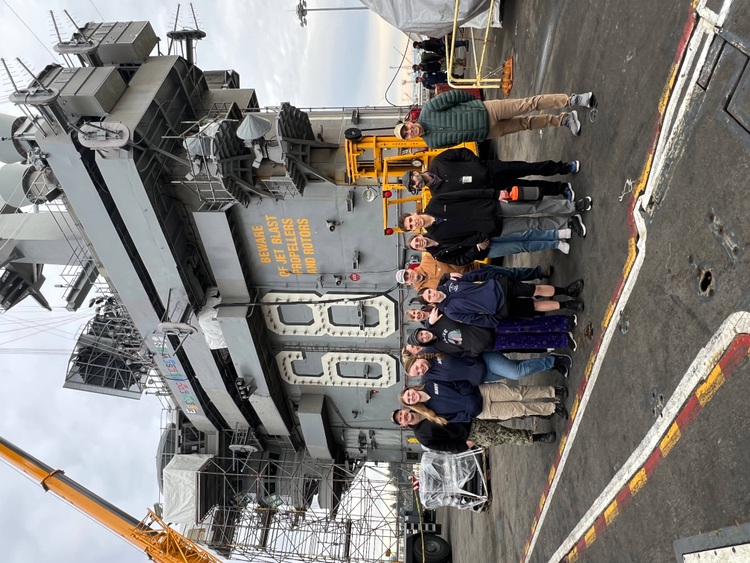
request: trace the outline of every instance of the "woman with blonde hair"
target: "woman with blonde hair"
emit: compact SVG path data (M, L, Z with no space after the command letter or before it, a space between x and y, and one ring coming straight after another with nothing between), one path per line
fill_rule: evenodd
M563 419L568 419L568 413L561 401L567 396L567 389L563 387L545 386L528 386L510 387L501 383L493 383L476 386L462 380L447 382L429 380L418 386L404 388L399 395L401 403L423 416L432 423L442 426L448 423L470 422L475 418L486 420L507 420L513 418L528 416L537 416L548 417L555 413Z

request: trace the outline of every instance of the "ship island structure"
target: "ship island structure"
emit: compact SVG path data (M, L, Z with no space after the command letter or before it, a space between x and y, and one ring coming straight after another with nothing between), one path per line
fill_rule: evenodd
M231 70L202 70L192 61L193 42L205 35L199 30L180 30L170 38L185 43L186 57L157 53L158 37L148 21L87 23L55 47L69 65L51 64L22 83L9 71L20 116L0 115L0 195L3 201L0 226L6 240L0 251L0 311L5 312L28 296L49 307L42 291L44 265L62 265L68 310L93 307L97 313L81 330L64 379L64 387L137 399L145 393L159 396L167 415L157 459L164 521L181 525L186 535L228 557L247 560L384 559L398 550L397 491L408 479L403 468L419 461L422 447L388 420L403 382L399 360L406 293L395 284L394 272L416 258L389 225L404 199L387 187L406 171L422 164L411 153L425 145L367 131L389 129L409 111L403 107L298 108L288 103L262 108L253 89L241 87L239 74Z

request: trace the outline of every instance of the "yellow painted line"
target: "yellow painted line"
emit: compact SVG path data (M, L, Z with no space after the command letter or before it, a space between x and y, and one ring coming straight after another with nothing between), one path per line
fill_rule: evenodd
M725 381L725 378L722 370L720 366L716 365L707 378L705 382L696 389L696 395L699 402L703 407L707 403L708 403Z
M641 468L633 477L630 481L628 485L631 492L631 495L635 496L645 485L648 479L645 468Z
M679 427L676 423L672 423L666 434L660 443L659 448L663 457L667 457L673 448L681 438L681 431Z
M614 521L619 514L619 507L617 501L615 500L605 509L604 513L605 521L608 526Z
M594 526L592 526L586 533L584 536L584 540L587 548L591 546L591 545L596 539L596 531Z

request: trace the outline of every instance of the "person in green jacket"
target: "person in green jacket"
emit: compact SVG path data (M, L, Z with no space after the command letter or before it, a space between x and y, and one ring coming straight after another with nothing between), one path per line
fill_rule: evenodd
M580 135L581 125L576 110L559 114L547 114L525 115L532 111L568 108L574 106L591 108L596 106L596 98L592 92L581 94L548 94L524 98L481 101L465 90L450 90L425 102L417 121L408 121L397 125L394 130L395 137L405 140L420 136L430 149L452 146L464 142L479 142L489 138L495 138L525 130L565 126L575 135Z

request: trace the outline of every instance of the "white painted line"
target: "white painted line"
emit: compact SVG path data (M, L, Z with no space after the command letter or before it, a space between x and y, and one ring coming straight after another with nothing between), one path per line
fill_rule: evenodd
M668 147L675 143L670 139L676 131L682 134L687 104L693 103L695 96L695 83L705 60L710 42L706 40L696 65L692 64L699 47L709 34L715 33L715 27L703 19L697 25L689 44L681 66L682 70L677 80L665 114L664 124L674 123L669 135L662 129L646 188L635 203L633 211L634 221L638 232L637 255L629 276L624 285L622 293L613 311L611 320L602 337L602 342L593 364L590 377L582 396L555 474L523 562L528 562L532 554L577 434L579 427L597 380L607 351L617 326L616 321L627 303L637 280L645 258L647 234L645 223L639 210L647 204L657 183L656 179L662 175ZM582 533L592 525L595 518L603 509L597 511L588 524L585 519L595 510L598 499L550 559L550 563L556 563L573 548ZM603 498L628 466L630 460L618 473L599 498ZM633 460L658 424L652 428L636 451L630 456ZM687 85L691 83L691 91L680 104L680 93ZM733 0L726 0L721 11L726 17ZM667 407L680 400L677 390L669 400ZM694 68L691 81L686 82L689 68ZM666 406L661 420L667 418ZM734 314L721 327L725 327ZM718 18L712 21L723 21ZM701 2L705 7L705 0ZM710 346L711 341L704 349Z
M706 345L701 349L667 403L661 415L629 458L602 492L566 539L548 561L557 563L572 549L582 536L593 524L596 519L606 509L632 477L644 464L654 450L658 447L661 440L694 390L709 374L737 334L750 331L750 312L739 312L733 314L725 320Z

